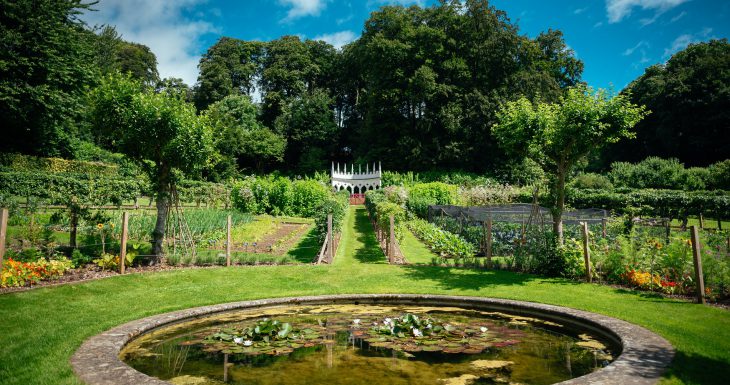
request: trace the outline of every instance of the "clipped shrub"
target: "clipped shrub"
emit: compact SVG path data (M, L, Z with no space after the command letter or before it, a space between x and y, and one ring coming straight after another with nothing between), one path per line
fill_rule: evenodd
M600 174L592 173L585 173L577 175L569 184L571 188L585 189L598 189L609 190L613 189L613 185L608 177Z
M305 217L312 217L315 213L316 208L320 206L324 200L328 199L331 194L329 187L323 183L317 180L298 180L293 182L291 193L291 212L295 215Z
M717 189L730 190L730 159L722 161L713 164L708 167L708 174L707 188L712 189Z
M349 205L349 191L343 190L324 199L316 209L314 213L315 231L321 243L326 238L327 230L327 218L328 214L332 214L333 218L332 223L333 233L340 233L344 220L345 214Z
M427 216L428 206L433 205L447 205L456 204L458 199L457 186L447 184L440 182L433 182L429 183L416 184L410 188L407 205L407 209L423 219Z

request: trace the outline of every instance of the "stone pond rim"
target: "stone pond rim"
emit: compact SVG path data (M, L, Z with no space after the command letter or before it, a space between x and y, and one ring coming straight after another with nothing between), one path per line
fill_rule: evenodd
M119 353L128 342L157 328L229 311L291 305L359 304L453 306L469 309L496 311L554 321L570 326L584 328L615 343L621 351L617 358L609 365L592 373L558 383L562 385L597 384L647 385L657 383L674 357L675 351L670 343L658 335L642 327L611 317L569 308L538 303L479 297L401 294L351 294L277 298L235 302L199 307L152 316L121 325L86 340L70 359L75 374L88 385L169 385L170 383L141 373L119 360Z

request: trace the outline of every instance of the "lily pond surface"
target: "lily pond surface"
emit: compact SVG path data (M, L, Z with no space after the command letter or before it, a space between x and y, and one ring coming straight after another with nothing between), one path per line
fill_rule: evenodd
M120 354L121 359L138 371L178 385L237 384L267 385L272 384L442 384L446 385L475 384L551 384L587 374L609 364L618 350L609 343L582 330L572 329L553 322L501 313L450 307L355 305L310 305L254 309L225 313L158 329L130 342Z

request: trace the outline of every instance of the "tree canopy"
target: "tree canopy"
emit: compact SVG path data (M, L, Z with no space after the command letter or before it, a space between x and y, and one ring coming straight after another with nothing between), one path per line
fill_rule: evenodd
M635 162L651 156L674 157L688 165L703 166L726 159L730 153L730 43L725 39L689 45L686 49L675 54L664 64L651 66L645 70L644 74L634 81L623 91L633 103L645 105L653 113L636 126L637 140L620 146L611 146L604 156L605 164L618 160Z
M516 101L506 103L498 115L499 123L493 129L495 135L502 147L509 153L530 158L539 164L551 179L550 188L555 229L558 239L562 241L562 223L561 219L565 203L565 187L568 176L577 163L586 159L591 152L597 151L607 144L618 142L621 138L631 138L635 135L632 129L646 114L645 108L631 103L625 95L612 96L605 91L595 92L583 86L578 86L569 89L557 103L532 103L525 96Z

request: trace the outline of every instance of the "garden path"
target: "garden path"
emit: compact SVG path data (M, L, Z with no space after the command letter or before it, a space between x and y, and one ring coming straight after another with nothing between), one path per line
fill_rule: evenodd
M363 205L351 205L348 209L342 229L342 237L333 264L337 266L344 266L353 267L359 264L384 264L387 262L385 256L379 246L365 208Z

